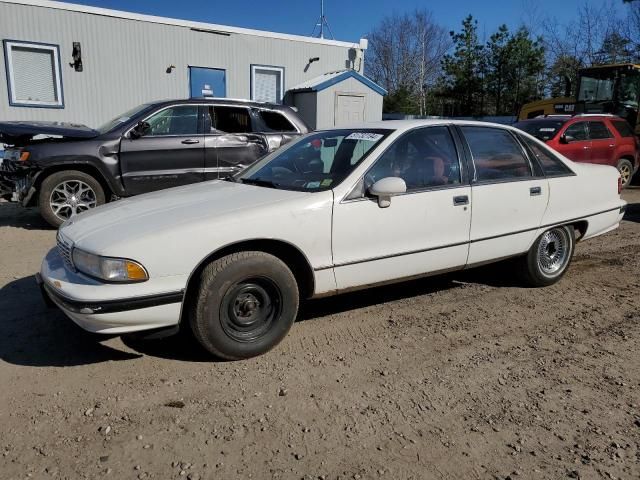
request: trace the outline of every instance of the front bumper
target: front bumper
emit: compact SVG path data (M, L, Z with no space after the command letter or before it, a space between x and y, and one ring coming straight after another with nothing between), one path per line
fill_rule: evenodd
M24 206L29 206L36 191L34 187L36 180L43 171L33 167L26 166L10 160L4 159L0 165L0 196L8 200L21 203Z
M36 277L46 303L50 302L59 308L80 327L93 333L117 334L141 331L175 326L179 324L186 280L182 277L164 277L138 284L105 284L70 270L65 265L57 250L52 248L43 261L40 273Z

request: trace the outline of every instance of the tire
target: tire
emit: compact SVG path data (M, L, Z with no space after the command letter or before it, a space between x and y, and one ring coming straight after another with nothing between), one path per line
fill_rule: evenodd
M67 170L53 173L44 179L40 187L38 199L41 216L51 225L57 228L69 218L85 211L96 207L105 203L105 192L99 181L89 174L75 170Z
M227 255L207 265L202 273L199 291L190 313L190 327L197 341L210 353L220 358L230 360L244 359L263 354L278 344L287 334L294 322L298 311L299 301L298 285L292 272L281 260L272 255L257 251L246 251Z
M618 161L617 168L620 173L622 181L622 187L625 188L629 186L633 177L633 166L631 162L627 159L623 158Z
M528 286L537 287L549 286L559 281L565 273L571 261L575 248L575 234L573 228L568 226L558 226L547 230L538 237L526 255L520 258L519 272L522 279Z

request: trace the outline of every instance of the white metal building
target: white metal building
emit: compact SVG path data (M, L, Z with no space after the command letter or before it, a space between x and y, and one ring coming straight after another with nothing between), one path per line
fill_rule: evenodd
M240 98L276 102L291 101L300 107L305 118L314 118L311 127L325 127L351 113L333 110L362 108L362 119L379 120L382 114L381 88L370 89L369 80L363 78L365 40L354 43L254 30L144 15L46 0L0 0L0 37L4 61L0 61L0 120L39 120L77 122L94 127L135 106L152 100L208 96ZM309 81L340 70L341 80L333 89L321 88ZM352 93L356 106L345 97L338 101L339 94ZM314 98L303 98L304 87ZM285 94L295 85L297 93Z

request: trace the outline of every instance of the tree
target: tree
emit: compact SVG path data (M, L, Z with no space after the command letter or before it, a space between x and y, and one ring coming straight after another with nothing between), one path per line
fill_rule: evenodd
M440 72L441 59L450 46L450 41L445 30L435 22L431 13L426 10L416 10L412 14L392 15L384 18L369 35L370 45L367 62L367 72L371 78L388 90L389 94L385 102L385 111L401 106L403 112L425 114L429 86L435 82Z
M444 56L442 63L448 94L454 101L454 108L457 115L476 115L481 113L480 103L483 91L482 71L483 63L483 46L478 42L477 23L470 14L462 21L462 30L458 33L451 31L450 35L455 48L453 54Z
M486 60L488 72L486 82L487 93L493 97L495 105L495 114L499 116L502 111L502 102L507 84L506 76L507 76L510 61L509 56L509 43L510 35L507 26L503 24L499 27L498 31L491 36L486 46Z

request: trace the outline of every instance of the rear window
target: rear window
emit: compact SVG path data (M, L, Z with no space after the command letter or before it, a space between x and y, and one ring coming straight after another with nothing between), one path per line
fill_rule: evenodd
M619 134L623 137L633 137L634 133L630 125L626 121L622 120L613 120L611 122Z
M566 120L550 120L546 119L544 120L528 120L515 123L513 126L543 141L552 140L566 122Z

